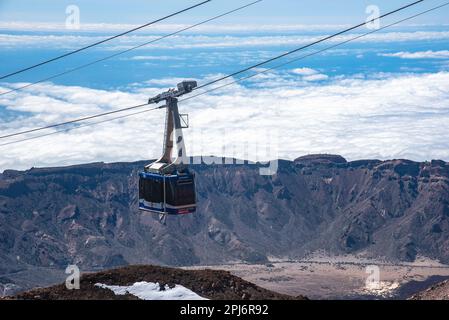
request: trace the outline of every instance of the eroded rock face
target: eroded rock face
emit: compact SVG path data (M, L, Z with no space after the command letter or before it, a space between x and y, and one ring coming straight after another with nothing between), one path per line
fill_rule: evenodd
M279 161L279 170L275 176L261 176L257 165L192 165L197 177L198 209L197 214L181 217L170 217L166 226L160 224L156 215L142 214L137 210L137 186L138 172L146 162L106 164L99 163L61 168L32 169L24 172L6 170L0 180L0 270L5 273L30 266L58 267L63 268L72 262L85 269L114 267L126 264L153 263L175 265L209 264L240 260L264 262L267 256L298 256L320 249L336 254L366 252L371 255L410 261L420 254L449 263L449 165L442 161L419 163L406 160L381 161L377 160L364 160L348 162L340 156L328 155L315 155L299 158L294 161Z

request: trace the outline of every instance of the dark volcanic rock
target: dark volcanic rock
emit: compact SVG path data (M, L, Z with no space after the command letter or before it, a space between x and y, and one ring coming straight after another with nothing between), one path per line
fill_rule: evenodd
M443 281L433 285L426 289L413 295L408 299L413 300L449 300L449 280L444 280L446 281Z
M328 163L342 164L347 163L346 159L339 155L323 154L318 154L314 155L308 155L300 157L294 160L294 161L299 163L316 164L330 164Z
M17 295L10 299L29 300L113 300L119 299L124 300L134 300L138 297L131 295L115 295L110 289L99 288L96 284L128 286L141 281L156 283L158 282L163 289L167 284L170 289L177 285L181 285L187 288L205 298L217 300L306 300L304 296L293 297L264 289L233 275L227 271L211 270L183 270L172 268L153 266L131 266L127 267L90 274L87 274L81 277L80 286L80 290L67 290L64 284L59 285L47 288L37 289Z
M197 176L198 210L194 215L168 218L167 225L161 225L155 215L140 213L137 208L137 190L138 172L146 162L105 164L100 163L60 168L33 169L26 171L5 171L0 180L0 270L5 273L34 266L64 269L69 264L78 264L83 271L129 264L153 264L176 265L214 264L238 260L265 263L269 255L298 257L321 248L332 254L364 252L371 256L410 261L420 254L449 263L449 165L441 161L421 163L404 160L379 161L369 160L348 163L343 157L331 155L315 155L299 158L294 161L279 161L279 170L275 176L260 176L258 165L191 165Z

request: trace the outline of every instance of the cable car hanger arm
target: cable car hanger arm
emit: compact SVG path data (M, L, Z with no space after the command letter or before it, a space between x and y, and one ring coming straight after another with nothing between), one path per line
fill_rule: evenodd
M176 89L169 89L169 90L154 97L149 99L148 104L156 104L162 101L165 101L171 98L176 98L193 91L193 89L197 87L197 82L195 81L184 81L178 84Z

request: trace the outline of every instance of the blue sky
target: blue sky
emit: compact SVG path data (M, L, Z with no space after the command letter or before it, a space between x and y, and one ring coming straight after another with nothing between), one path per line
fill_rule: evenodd
M293 159L308 153L329 153L340 154L349 159L374 158L380 159L407 158L414 160L449 159L449 34L448 7L333 49L260 74L261 68L246 73L241 76L256 75L250 80L239 82L180 104L181 111L190 114L190 129L186 131L187 152L193 155L221 155L260 160L279 158ZM16 92L0 95L0 135L65 121L75 118L143 103L150 97L186 79L195 79L201 84L314 41L342 28L341 24L349 25L366 19L365 9L368 4L378 4L384 13L409 1L317 1L265 0L257 5L175 37L171 37L70 74ZM197 2L189 1L114 1L4 1L0 2L0 62L0 74L5 74L105 38L118 29L130 28L119 24L141 24ZM55 166L98 161L112 162L154 158L160 154L164 112L154 112L6 146L1 145L16 139L0 140L0 170L11 168L24 169L34 166ZM190 24L206 19L249 2L233 0L223 1L214 0L204 7L149 28L22 74L0 81L1 93L96 60L146 42ZM265 66L272 67L342 42L368 31L363 28ZM76 3L81 9L81 31L69 31L64 28L65 6ZM382 26L443 2L436 0L427 0L423 5L406 11L382 21ZM246 153L239 147L246 141L250 146L266 144L269 139L273 154ZM272 141L267 136L279 138Z
M134 0L122 1L112 0L41 0L37 1L27 0L1 0L0 5L0 21L8 21L61 22L65 20L65 7L74 4L80 7L82 22L87 23L128 23L137 24L169 13L202 1L198 0L166 0L162 1ZM366 17L365 10L367 6L373 4L379 6L382 12L386 12L403 5L407 4L413 1L365 0L264 0L247 12L226 18L224 22L235 23L311 24L344 24L353 23ZM174 19L174 21L188 23L197 18L204 18L222 10L238 6L247 2L240 0L214 0L200 8L196 9L188 14ZM416 23L430 23L435 24L448 23L446 18L449 14L449 10L445 9L439 13L418 19ZM432 0L429 2L437 3Z

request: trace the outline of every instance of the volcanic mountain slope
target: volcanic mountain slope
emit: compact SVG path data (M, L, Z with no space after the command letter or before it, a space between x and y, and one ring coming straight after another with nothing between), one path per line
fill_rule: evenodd
M449 164L442 161L419 163L406 160L377 161L369 160L348 162L340 156L326 155L300 157L294 161L280 160L277 173L272 176L260 176L258 164L213 165L191 165L197 179L198 209L196 214L179 217L169 217L166 225L160 224L156 215L139 213L137 206L138 172L147 162L105 164L99 163L58 168L35 168L25 171L8 170L0 175L0 283L14 282L14 275L31 268L40 267L62 270L69 264L76 264L85 271L135 264L179 265L218 264L231 261L266 262L268 256L287 257L299 257L317 250L323 250L330 254L362 253L368 256L410 261L421 255L449 263Z
M417 294L414 295L409 299L414 300L449 300L449 280L444 281L432 286L429 288Z
M184 270L173 268L150 266L130 266L101 272L82 275L79 290L69 290L62 284L46 288L35 289L15 296L14 299L63 300L84 300L88 299L103 300L121 299L128 300L138 298L132 294L116 295L111 289L99 287L100 285L119 286L129 286L141 282L157 283L163 291L167 291L178 286L182 286L192 291L203 298L218 300L267 300L306 299L302 297L293 297L273 292L259 287L225 271L209 270Z

